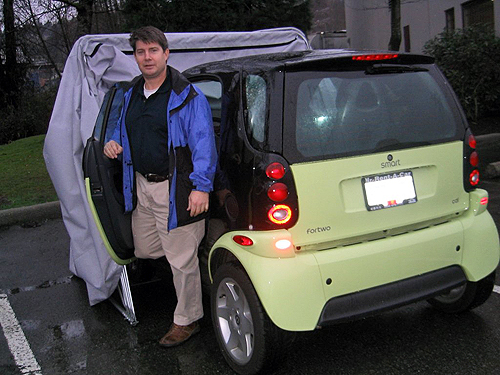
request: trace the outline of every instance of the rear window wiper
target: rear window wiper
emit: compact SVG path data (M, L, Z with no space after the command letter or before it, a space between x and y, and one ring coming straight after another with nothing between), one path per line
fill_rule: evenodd
M367 67L365 71L366 74L386 74L397 73L418 72L426 72L429 70L423 67L407 65L387 64L374 64L374 65Z

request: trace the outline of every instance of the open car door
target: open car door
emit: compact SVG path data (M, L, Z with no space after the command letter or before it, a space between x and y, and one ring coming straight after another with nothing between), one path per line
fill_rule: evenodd
M103 146L112 136L117 125L121 110L123 97L126 89L122 84L115 84L105 96L97 119L93 134L87 141L83 158L83 168L88 201L93 216L107 250L113 260L120 265L124 265L134 261L134 249L131 225L131 213L124 214L124 198L122 192L122 163L117 159L109 159L103 153Z

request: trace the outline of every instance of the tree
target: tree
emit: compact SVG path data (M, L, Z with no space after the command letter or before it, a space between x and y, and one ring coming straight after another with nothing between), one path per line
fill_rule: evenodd
M49 5L52 1L63 6L65 6L75 10L78 29L78 36L95 33L108 33L117 32L121 27L122 20L120 14L120 4L119 0L47 0Z
M1 100L2 107L6 105L17 105L17 97L21 76L21 71L17 59L17 45L15 28L14 5L14 0L4 0L3 13L3 17L5 30L4 34L5 46L4 50L5 56L5 61L2 61L1 93L3 94L2 101Z
M481 116L489 112L499 111L500 105L500 38L495 36L494 31L484 26L474 26L449 32L444 32L427 42L424 47L424 52L434 57L436 62L447 78L459 98L468 118L475 121Z
M399 51L400 46L402 37L401 36L401 0L389 0L389 4L391 16L391 37L389 42L388 49L394 51Z
M311 28L311 14L309 8L309 0L214 0L210 1L194 0L125 0L123 13L126 20L126 31L146 25L153 25L166 32L226 31L238 31L287 26L294 26L306 32Z

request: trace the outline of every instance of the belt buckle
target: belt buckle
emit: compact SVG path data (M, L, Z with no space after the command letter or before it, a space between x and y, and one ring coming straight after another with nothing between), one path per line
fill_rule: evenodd
M165 181L167 179L163 176L152 173L148 173L144 175L147 181L150 182L154 182L156 183Z

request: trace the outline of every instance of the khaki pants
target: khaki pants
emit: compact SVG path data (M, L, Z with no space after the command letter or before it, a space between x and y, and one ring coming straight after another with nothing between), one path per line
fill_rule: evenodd
M132 215L132 227L136 257L157 259L162 256L166 256L172 270L177 299L177 304L174 314L174 323L181 325L187 325L203 317L201 282L197 252L205 231L205 221L203 220L168 231L169 197L169 180L158 183L149 182L140 174L136 172L137 198L137 206Z

